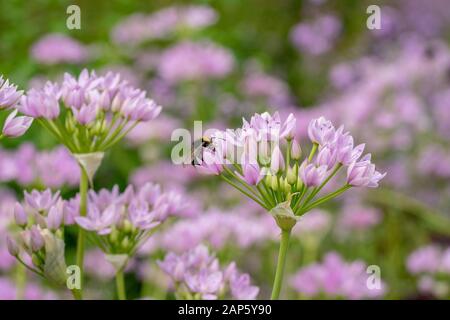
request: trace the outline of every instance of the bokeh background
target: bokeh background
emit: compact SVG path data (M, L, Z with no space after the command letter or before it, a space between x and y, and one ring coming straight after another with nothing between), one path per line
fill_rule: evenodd
M268 298L277 250L277 231L273 219L215 178L200 176L193 169L173 166L170 161L171 133L174 128L192 128L193 120L203 120L205 127L223 128L239 126L242 118L264 111L296 114L299 140L305 138L307 123L314 117L323 115L350 130L358 143L365 142L381 172L388 172L379 189L352 193L308 215L297 228L289 253L284 298L295 299L320 298L363 298L359 291L337 289L365 274L365 265L378 265L381 270L383 289L375 298L398 299L445 299L450 297L450 5L446 0L361 1L357 0L304 0L128 1L122 0L100 1L2 0L0 4L0 73L24 89L42 86L47 79L58 80L67 72L78 74L84 67L101 74L113 69L137 87L147 90L148 95L164 107L162 115L154 121L136 128L123 142L108 153L95 181L96 188L110 188L116 184L123 190L128 184L141 185L149 180L179 190L191 198L192 216L175 221L152 239L127 272L128 297L172 298L167 281L155 262L170 251L182 252L203 243L209 246L223 264L235 260L240 268L249 273L260 288L259 298ZM1 210L0 230L9 228L11 203L22 197L22 190L50 187L68 197L77 192L78 167L60 145L36 123L22 138L3 141L0 152ZM94 248L87 256L89 298L113 298L112 270ZM6 250L4 232L0 232L0 298L17 298L17 266ZM28 274L29 281L25 289L25 298L66 298L64 294ZM375 3L381 7L381 30L368 30L366 7ZM68 30L66 9L71 3L81 7L81 30ZM73 244L69 233L68 252Z

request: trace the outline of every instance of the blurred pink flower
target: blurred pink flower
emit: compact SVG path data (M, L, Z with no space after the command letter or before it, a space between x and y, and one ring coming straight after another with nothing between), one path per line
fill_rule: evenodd
M63 34L48 34L37 41L31 49L31 54L34 60L35 60L39 63L50 65L62 63L72 63L76 64L84 62L89 59L89 52L87 48L79 42Z

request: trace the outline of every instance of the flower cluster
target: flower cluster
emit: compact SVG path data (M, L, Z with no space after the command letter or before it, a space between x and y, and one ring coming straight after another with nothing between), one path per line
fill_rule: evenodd
M197 299L212 300L224 298L243 299L255 299L259 292L259 288L251 285L251 280L248 274L242 274L237 269L235 263L232 263L225 268L221 268L217 259L208 252L208 248L202 245L200 245L195 248L180 255L172 253L167 254L164 260L158 262L160 267L172 279L174 286L177 299Z
M23 116L17 116L18 110L14 109L8 116L5 121L3 127L2 131L0 135L0 139L4 137L17 137L21 136L28 130L32 123L33 119L29 117ZM17 86L9 83L9 80L4 80L2 76L0 76L0 110L14 108L20 99L23 92L17 90Z
M78 78L65 74L62 84L47 82L43 89L31 89L22 99L19 107L23 113L36 119L68 148L72 153L79 154L104 151L119 141L133 128L141 121L148 121L158 116L161 109L154 101L146 97L146 93L129 85L121 79L119 74L108 73L104 76L98 76L94 73L83 70Z
M37 151L33 144L24 143L16 150L6 150L0 149L0 181L5 182L14 181L18 184L24 186L31 186L42 185L51 188L57 188L65 186L75 186L79 183L80 177L80 171L77 163L65 148L61 146L47 151ZM48 170L50 166L53 170Z
M42 192L34 190L30 193L24 192L25 202L23 205L17 202L14 208L14 215L15 223L21 230L17 238L8 237L7 240L8 249L11 255L15 257L30 270L58 284L63 284L66 279L66 267L64 255L64 226L71 224L65 216L65 201L59 196L59 192L53 193L48 189Z
M341 23L337 17L333 15L324 15L311 22L298 24L292 29L291 36L292 41L299 51L307 53L311 55L320 55L325 53L332 49L335 42L342 28Z
M330 298L361 299L382 297L385 291L385 285L381 281L370 288L367 284L368 276L365 263L361 261L355 261L347 264L337 253L332 252L327 254L324 258L322 263L316 263L307 266L298 271L293 277L291 281L292 286L301 296L308 298L316 298L321 297Z
M88 49L84 47L81 43L63 34L48 34L36 42L31 49L31 55L33 59L39 63L47 65L52 65L62 63L73 63L75 64L84 62L88 59L89 55Z
M429 245L420 248L410 254L406 262L407 268L410 273L419 277L418 284L420 291L427 293L431 293L435 296L445 298L450 294L450 288L448 285L448 281L450 278L450 247L445 248L435 245Z
M113 41L118 44L126 44L137 45L145 41L169 37L169 36L178 31L183 31L183 29L198 29L206 27L214 23L217 19L217 14L213 9L207 6L197 5L192 5L188 6L174 6L160 10L150 15L136 14L127 18L116 26L112 33Z
M361 158L365 144L354 146L353 137L341 127L336 130L331 122L322 117L312 120L308 127L308 135L313 144L309 156L301 162L302 151L293 134L295 128L296 120L292 113L283 123L277 112L272 116L267 113L254 115L249 122L245 121L242 128L235 130L215 131L211 137L214 147L204 149L201 159L195 159L200 171L219 175L226 181L268 210L282 206L289 211L289 222L283 226L287 217L275 217L281 228L291 229L295 223L295 216L301 215L324 202L337 196L352 187L376 187L385 174L380 174L370 160L370 153ZM338 172L343 167L347 167L346 183L339 189L314 201L315 197ZM287 145L284 152L280 151L284 141Z
M232 54L227 50L211 42L182 42L168 49L162 53L158 67L157 65L159 75L165 80L171 83L175 83L183 81L208 79L209 78L221 78L230 73L234 65L234 59Z
M192 219L184 219L175 223L162 233L157 236L154 243L149 243L150 249L154 249L155 245L166 250L177 253L192 249L202 243L207 243L211 245L214 250L219 250L227 246L236 246L242 249L258 244L266 240L276 239L277 232L272 223L265 223L264 219L268 216L247 215L243 212L223 212L217 209L212 209ZM144 246L143 251L147 250Z
M70 204L70 211L75 215L74 219L81 228L88 230L94 243L104 252L109 255L124 255L128 258L134 254L141 244L145 242L159 224L171 216L183 215L188 205L181 195L174 191L163 192L158 185L147 183L136 191L131 185L121 194L117 186L110 191L105 189L95 192L91 190L89 194L87 216L76 216L79 209L78 199L74 199Z

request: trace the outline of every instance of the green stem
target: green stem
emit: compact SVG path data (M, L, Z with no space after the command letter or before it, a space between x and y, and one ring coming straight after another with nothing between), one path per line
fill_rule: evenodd
M289 243L290 236L291 230L282 230L281 235L280 247L279 252L278 259L275 276L271 297L271 300L275 300L279 299L279 297L282 285L285 265L286 259L286 255Z
M308 162L311 162L313 157L317 150L318 146L318 144L316 143L314 143L312 149L308 158Z
M243 189L232 181L221 174L220 177L223 179L232 186L241 192L245 195L250 198L256 202L264 208L268 210L270 210L265 203L258 198L252 195Z
M345 185L339 189L313 202L308 206L306 207L302 207L299 213L300 214L307 212L313 208L340 195L341 194L353 186L349 185Z
M20 300L24 299L24 295L26 286L27 279L26 268L23 264L18 264L16 268L16 289L17 287L16 296L16 300Z
M116 273L116 284L117 296L119 300L126 300L125 282L124 278L124 274L122 269Z
M80 166L81 173L80 180L80 185L79 189L80 197L80 216L86 216L87 210L87 204L88 182L88 177L84 169ZM84 230L79 226L77 244L76 260L76 264L80 269L81 283L81 287L83 286L83 273L84 255L85 237ZM78 290L73 290L78 292L74 292L74 296L77 300L82 298L82 288Z

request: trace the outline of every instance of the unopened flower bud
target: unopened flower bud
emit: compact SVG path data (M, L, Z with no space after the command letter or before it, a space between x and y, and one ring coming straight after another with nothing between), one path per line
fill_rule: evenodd
M287 175L286 179L287 181L290 185L294 185L297 181L297 176L295 172L295 169L291 167L289 167L287 171Z
M272 175L271 178L271 187L274 191L278 190L278 177L276 175Z
M31 248L33 252L37 252L38 251L44 247L44 239L40 231L37 227L32 227L30 230L30 242Z
M265 184L270 187L272 182L272 176L270 172L267 172L267 173L265 177Z
M282 180L282 184L284 192L287 194L291 192L291 186L288 182L286 178L285 178L283 179Z
M124 250L128 250L129 244L130 246L130 242L128 238L129 237L125 237L122 241L121 244L121 248Z
M16 202L15 206L14 207L14 217L16 224L22 227L26 226L28 222L28 219L27 214L26 214L24 209L20 203Z
M132 231L133 227L133 226L129 220L124 220L123 223L123 228L124 232L128 233Z
M292 159L297 161L300 160L302 153L301 147L300 147L299 143L295 140L292 141L291 150L291 157Z
M63 210L61 210L55 206L54 206L50 208L47 219L47 226L51 231L55 231L60 228L61 225L63 220Z
M113 226L113 229L109 235L109 236L111 243L117 243L119 235L119 233Z
M273 173L275 174L284 169L284 159L280 149L278 145L276 145L272 153L271 159L271 163L270 167Z
M263 139L258 145L258 150L259 162L263 165L268 165L270 162L271 155L270 154L269 147L269 143L268 141Z
M7 236L6 240L7 244L7 248L9 253L13 256L17 256L20 252L20 249L17 243L12 237L8 236Z

